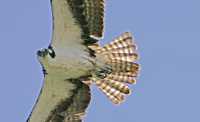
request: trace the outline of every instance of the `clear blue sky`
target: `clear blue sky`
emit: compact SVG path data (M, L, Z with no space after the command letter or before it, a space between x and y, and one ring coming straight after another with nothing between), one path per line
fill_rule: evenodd
M200 0L106 0L106 24L105 37L102 42L106 43L124 31L131 31L135 35L141 57L139 62L142 66L141 74L136 85L132 87L135 93L128 97L127 101L120 106L113 106L101 92L93 88L93 97L89 109L86 122L200 122L200 13ZM24 122L28 116L39 92L42 81L42 71L35 54L36 50L47 46L51 38L51 25L50 0L2 0L0 6L0 84L0 122Z

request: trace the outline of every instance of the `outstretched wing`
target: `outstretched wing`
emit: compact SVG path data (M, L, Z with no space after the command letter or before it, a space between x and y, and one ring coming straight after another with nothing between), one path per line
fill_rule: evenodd
M58 81L53 78L51 78L51 76L46 75L44 84L37 102L32 113L27 121L28 122L81 122L84 115L85 115L86 109L87 108L90 101L90 91L89 86L86 85L79 80L72 80Z
M76 18L80 25L81 25L82 29L85 29L85 34L86 33L88 33L88 34L99 38L102 37L103 33L104 11L104 0L67 0L71 8L75 18ZM86 30L87 28L88 30L88 32Z
M47 120L45 121L50 122L81 122L82 118L85 116L86 108L87 108L90 101L90 91L89 87L81 82L82 81L76 80L72 80L73 84L77 87L70 92L72 92L71 96L65 99L66 100L61 100L52 111Z
M98 41L98 38L100 38L103 36L104 20L104 0L51 0L53 21L53 31L52 44L54 47L58 46L67 46L84 44L89 45L94 43Z

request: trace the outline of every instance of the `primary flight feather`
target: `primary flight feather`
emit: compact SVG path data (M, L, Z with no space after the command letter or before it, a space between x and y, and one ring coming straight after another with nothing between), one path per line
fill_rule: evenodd
M100 47L97 41L103 37L104 21L104 0L51 0L52 13L53 19L53 29L52 40L48 48L37 51L38 58L43 68L44 74L44 83L37 101L32 112L26 122L81 122L90 101L91 96L90 91L90 84L94 84L115 104L119 104L124 101L125 97L131 93L128 84L135 84L139 69L139 65L134 61L137 61L138 57L136 45L132 36L128 31L115 39L109 44L105 45L104 47Z

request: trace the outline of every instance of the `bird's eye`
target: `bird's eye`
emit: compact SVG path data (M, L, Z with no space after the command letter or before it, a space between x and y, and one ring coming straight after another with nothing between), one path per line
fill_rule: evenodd
M48 48L48 52L51 57L54 58L56 57L54 56L56 56L54 51L52 47L53 46L49 46Z

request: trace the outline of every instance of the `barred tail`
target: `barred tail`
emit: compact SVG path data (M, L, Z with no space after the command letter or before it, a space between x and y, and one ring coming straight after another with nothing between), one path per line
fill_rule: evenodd
M103 78L94 81L95 83L98 87L113 103L118 104L124 101L126 95L130 94L131 92L128 86L128 84L135 84L136 82L136 78L138 74L139 69L139 65L134 62L138 60L137 48L131 33L128 32L124 33L115 39L109 44L108 44L103 47L95 46L96 45L89 47L92 48L96 53L101 55L103 59L106 59L104 63L111 67L111 73L104 74L107 75Z

